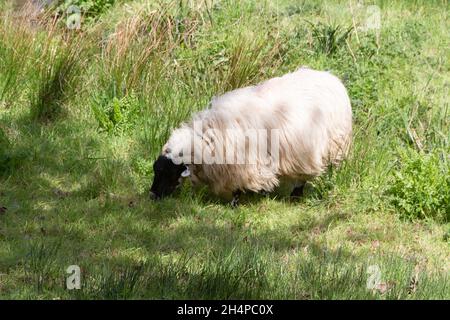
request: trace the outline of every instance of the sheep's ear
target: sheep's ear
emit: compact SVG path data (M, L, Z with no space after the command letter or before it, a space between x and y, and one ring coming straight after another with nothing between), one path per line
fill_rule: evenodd
M181 177L185 178L189 176L190 176L190 171L188 167L186 167L186 169L181 173Z

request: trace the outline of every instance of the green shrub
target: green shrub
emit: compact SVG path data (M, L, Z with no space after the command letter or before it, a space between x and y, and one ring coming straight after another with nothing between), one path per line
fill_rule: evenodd
M450 221L450 177L449 166L446 153L435 151L429 154L424 154L408 149L400 152L400 165L393 173L392 183L388 188L388 193L394 206L402 216L410 219L417 218L432 218L441 221Z
M96 18L105 12L114 5L118 1L114 0L64 0L66 1L59 0L56 6L56 10L61 13L65 13L70 6L74 5L80 8L80 10L85 17L92 20Z
M106 131L110 133L122 133L127 131L132 128L137 118L139 109L137 98L132 94L131 94L119 99L115 96L111 101L105 96L100 97L92 106L92 109L101 131Z

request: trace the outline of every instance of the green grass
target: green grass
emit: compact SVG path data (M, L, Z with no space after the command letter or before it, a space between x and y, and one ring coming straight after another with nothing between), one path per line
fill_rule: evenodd
M10 9L2 10L0 22L0 299L167 299L178 298L201 299L449 299L450 224L449 209L449 95L450 68L449 13L447 1L377 1L381 14L381 30L363 30L365 9L347 1L207 1L194 5L186 1L120 1L104 9L99 2L78 31L66 30L64 19L55 22L48 13L35 20L18 19ZM354 120L354 141L350 156L339 169L334 168L306 186L304 198L292 203L282 192L267 196L246 195L237 209L210 194L206 188L194 189L186 183L173 197L155 203L147 197L153 175L152 164L173 128L198 110L204 109L214 95L291 71L303 65L332 72L344 80L352 101ZM82 290L66 290L67 266L80 265ZM382 272L379 287L366 289L373 265Z

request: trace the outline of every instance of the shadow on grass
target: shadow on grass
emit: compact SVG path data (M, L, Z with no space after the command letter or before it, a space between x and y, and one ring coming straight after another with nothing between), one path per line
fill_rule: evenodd
M366 289L367 269L365 258L356 256L346 248L332 249L308 236L316 230L325 230L335 222L346 218L345 214L331 213L312 219L294 221L286 226L274 224L270 227L253 226L254 222L265 215L262 208L268 200L291 209L297 207L284 199L273 201L261 195L246 195L242 207L235 209L204 190L181 189L178 195L159 202L150 201L145 194L137 194L126 176L131 171L125 162L108 153L105 158L95 152L102 149L101 135L86 137L80 128L67 123L44 126L23 122L18 124L21 139L10 146L8 153L13 157L23 154L2 176L0 204L8 208L5 214L0 215L0 242L3 253L0 262L0 271L15 279L5 287L3 295L25 298L125 299L132 298L246 299L275 298L301 299L432 297L445 297L445 282L431 284L435 294L427 286L419 287L415 293L407 293L413 264L397 258L385 263L385 270L400 270L392 275L391 290L383 294ZM82 268L83 290L72 292L65 290L66 267L77 263ZM274 220L281 219L281 213L272 213ZM118 195L117 189L126 190ZM387 261L381 256L378 261Z

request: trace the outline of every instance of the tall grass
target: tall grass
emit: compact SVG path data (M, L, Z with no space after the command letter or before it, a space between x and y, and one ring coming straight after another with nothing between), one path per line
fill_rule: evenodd
M267 38L258 36L251 33L244 33L238 37L230 51L227 58L228 62L225 69L224 74L219 77L223 79L218 86L218 90L227 91L245 86L255 82L268 67L276 68L279 61L277 55L279 52L279 39L275 39L271 48L267 51Z
M223 254L209 256L206 262L199 264L191 257L184 255L173 261L163 262L158 258L152 259L145 263L108 266L97 268L86 268L83 289L70 295L79 299L138 299L142 298L167 299L414 299L423 298L444 299L448 291L447 275L431 277L413 261L408 263L394 255L372 257L365 261L353 258L344 248L333 251L315 249L310 255L302 254L291 258L293 263L275 268L271 255L258 248L244 250L232 249ZM371 266L377 266L381 273L380 281L376 287L367 288Z
M321 52L329 56L334 54L342 47L346 44L346 42L350 36L353 29L353 27L349 27L344 29L339 25L324 24L320 22L316 24L309 22L311 26L313 40L313 46L317 52Z
M37 55L33 57L36 68L36 72L33 87L30 93L31 111L32 117L41 121L50 121L61 115L63 111L63 104L68 99L70 94L76 94L77 87L79 87L80 75L84 61L82 44L76 36L68 35L67 39L60 39L52 35L54 31L50 29L38 50Z
M21 91L26 90L26 85L25 76L29 62L28 58L32 49L33 37L34 33L30 29L27 11L21 14L16 13L14 14L9 11L0 12L0 100L7 105L1 107L7 106L16 96L21 96Z
M59 22L45 14L40 15L32 5L27 5L17 12L5 11L2 15L0 51L1 51L0 88L0 98L7 102L13 100L15 96L23 96L22 92L27 92L32 118L41 121L49 121L55 119L63 110L62 106L70 94L74 94L79 81L84 60L84 53L82 35L68 30L62 30Z
M51 276L54 272L56 266L55 262L60 245L61 244L57 242L49 244L41 241L38 241L29 245L27 249L26 257L23 262L25 267L25 275L30 278L35 287L38 292L41 292L46 284L49 285L51 280Z

